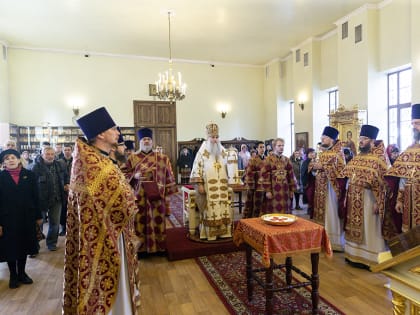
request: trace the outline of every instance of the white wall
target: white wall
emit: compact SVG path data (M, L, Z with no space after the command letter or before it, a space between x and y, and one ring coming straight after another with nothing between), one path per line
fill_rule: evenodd
M7 47L0 42L0 147L2 147L4 143L8 140L9 136L9 90L8 73L7 52L5 57L3 54L3 47Z
M416 0L411 0L411 13L410 17L411 24L410 31L411 57L411 61L413 69L413 79L412 84L413 88L412 97L412 103L420 103L420 49L420 18L419 20L420 12L420 1Z
M384 71L404 65L408 64L410 61L410 35L411 31L410 14L410 0L400 0L396 1L392 1L381 9L379 13L379 30L378 34L379 44L379 70ZM417 18L420 15L416 15Z
M320 89L323 90L329 89L337 85L337 64L338 60L337 49L337 42L338 32L336 31L329 36L321 41L321 60L320 85Z
M81 106L80 115L86 113L99 106L106 106L117 123L123 126L133 126L133 100L144 100L153 99L148 93L148 85L157 79L157 74L168 69L168 62L129 58L91 55L88 59L81 55L10 49L9 53L10 85L10 121L19 125L41 125L47 121L52 125L72 125L71 98L83 98L85 103ZM222 139L231 139L239 135L249 139L264 138L263 130L259 127L263 124L263 113L260 109L263 105L263 67L238 67L217 65L211 68L209 64L174 63L174 71L182 71L184 81L188 83L187 96L183 101L177 103L177 113L178 141L187 140L205 135L205 126L210 120L220 125ZM219 101L229 104L230 110L225 119L221 119L217 109Z

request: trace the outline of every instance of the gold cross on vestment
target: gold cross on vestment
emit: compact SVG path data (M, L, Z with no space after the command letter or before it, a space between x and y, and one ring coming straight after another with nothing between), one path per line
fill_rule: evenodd
M213 166L216 170L218 172L220 170L221 166L222 165L218 162L215 162L213 165Z
M213 210L214 208L216 205L217 204L213 201L211 201L210 203L209 201L209 205Z

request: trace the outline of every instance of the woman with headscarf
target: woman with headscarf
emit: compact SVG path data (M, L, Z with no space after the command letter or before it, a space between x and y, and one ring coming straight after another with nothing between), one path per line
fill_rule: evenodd
M38 196L35 175L30 171L22 167L19 152L13 149L7 149L0 154L0 161L3 165L5 169L0 172L0 262L7 261L10 273L9 288L13 289L18 287L21 284L32 284L33 280L25 273L26 259L27 255L33 255L38 253L38 242L36 236L36 224L42 223L42 218L40 210L38 206Z

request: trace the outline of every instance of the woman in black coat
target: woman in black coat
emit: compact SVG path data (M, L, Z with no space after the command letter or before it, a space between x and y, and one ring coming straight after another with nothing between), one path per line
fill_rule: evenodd
M25 272L26 259L27 255L33 255L38 253L38 242L36 236L36 224L42 222L42 218L38 203L38 197L36 181L34 174L30 171L23 168L20 162L20 154L16 150L10 149L3 151L0 155L0 161L3 165L5 169L0 172L0 262L7 261L10 272L9 288L17 288L20 283L25 284L30 284L34 282Z

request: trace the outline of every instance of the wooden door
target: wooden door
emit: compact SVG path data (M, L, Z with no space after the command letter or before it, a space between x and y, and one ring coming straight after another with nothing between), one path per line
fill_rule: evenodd
M162 101L133 101L134 119L134 124L136 131L140 128L146 127L153 130L153 147L157 146L162 147L163 151L170 159L175 176L177 176L176 172L177 148L176 119L176 104Z

